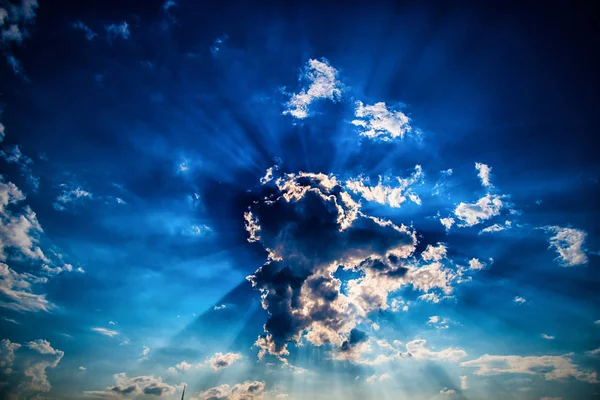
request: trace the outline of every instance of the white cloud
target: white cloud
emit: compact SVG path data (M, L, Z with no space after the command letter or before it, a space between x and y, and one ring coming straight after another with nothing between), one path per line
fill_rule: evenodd
M544 334L543 334L540 336L544 339L549 340L554 340L555 338L555 337L550 335Z
M5 317L1 318L5 321L18 325L19 325L21 324L17 321L13 319Z
M455 219L451 217L447 217L445 218L440 218L440 222L445 228L447 232L455 223Z
M393 180L397 181L397 184L393 186L383 184L381 177L377 185L373 186L369 185L369 179L364 177L360 177L347 180L345 184L347 189L362 196L365 200L380 203L395 208L399 208L407 199L417 204L421 204L421 200L418 195L414 192L412 186L422 183L423 173L421 165L416 165L415 170L410 177L406 178L395 177Z
M9 339L2 339L0 342L0 368L4 374L9 375L12 373L12 368L15 357L14 352L22 346L20 344L11 342Z
M475 203L466 203L462 202L455 208L454 213L459 220L463 222L462 226L473 226L478 224L500 214L500 211L503 206L503 203L499 195L488 194L481 198Z
M275 166L267 169L264 176L260 178L260 183L264 185L265 184L273 180L274 174L274 169L277 169L277 166Z
M89 41L93 40L97 35L94 31L93 31L85 24L81 21L76 21L73 25L74 28L83 31L85 34L86 39Z
M199 393L189 400L254 400L264 399L264 392L265 386L264 382L256 381L245 381L244 383L238 384L232 386L225 384L220 385Z
M446 256L447 250L446 246L442 243L437 243L437 245L428 245L425 251L421 252L421 258L425 261L439 261Z
M70 264L69 263L65 263L62 267L57 266L55 267L51 267L45 264L42 266L42 270L46 272L51 276L60 274L64 272L72 272L74 271L79 273L83 273L85 272L81 267L75 268Z
M492 188L493 186L490 182L490 175L492 168L487 165L482 163L476 162L475 164L475 168L477 169L479 177L483 186L488 188Z
M451 389L445 388L440 391L440 395L445 396L449 396L454 394L457 392L453 389Z
M226 368L230 366L242 358L242 355L239 353L230 352L225 354L218 352L213 355L213 356L206 360L205 364L209 365L214 371L217 371Z
M245 226L246 230L249 234L249 236L247 239L248 242L256 242L260 240L260 232L261 228L259 224L258 218L254 217L253 213L250 210L244 213Z
M467 390L469 389L468 378L467 376L460 376L460 387L462 391Z
M437 329L443 330L444 329L448 329L450 320L448 318L444 317L440 317L436 315L429 317L427 324L434 326Z
M32 392L50 392L51 386L46 373L47 368L56 368L64 355L64 351L54 349L48 341L40 339L26 343L26 347L36 355L24 356L23 363L23 376L18 377L21 382L19 386L20 395Z
M593 324L600 325L600 320L597 320L593 322L595 323Z
M226 308L226 305L224 304L220 304L222 305L215 305L213 308L214 311L221 310Z
M92 199L93 197L92 193L89 192L80 187L75 187L73 188L68 185L64 183L60 185L63 190L59 196L58 195L54 204L54 208L58 211L62 211L66 210L66 205L76 202L80 202L86 199Z
M585 264L589 261L582 247L587 235L585 231L577 229L554 226L547 226L542 228L545 232L555 234L549 238L550 248L554 248L558 255L557 259L562 266L569 267Z
M526 302L527 300L525 298L518 296L516 296L513 300L514 302L518 304L522 304Z
M594 356L599 355L600 355L600 348L596 348L598 349L591 350L586 352L586 354Z
M79 366L78 369L80 371L86 371L87 369L87 368L83 366Z
M112 337L118 335L118 332L113 330L111 330L104 328L98 327L94 327L96 328L92 328L92 331L99 333L106 336Z
M352 124L360 128L360 135L373 139L378 139L383 141L387 141L398 138L403 138L406 133L410 133L412 130L409 117L400 111L389 109L384 102L379 102L372 105L365 105L359 101L356 104L355 113L356 119L352 121Z
M484 268L485 264L483 264L480 260L476 258L472 258L469 262L469 269L472 270L480 270Z
M391 376L387 373L386 373L379 375L375 374L366 378L366 382L368 383L381 382L392 379L391 378Z
M14 271L5 264L0 262L0 307L11 309L16 311L25 312L49 311L55 306L46 299L46 295L42 294L36 294L32 292L32 285L46 282L48 278L42 278L26 273L19 273Z
M108 40L111 42L118 38L127 39L130 35L129 25L124 20L119 24L113 24L105 26L105 29L107 33Z
M467 353L463 350L458 348L447 348L436 352L436 351L426 348L426 340L421 339L417 339L405 344L409 355L415 359L422 360L435 360L453 362L457 362L462 358L466 357Z
M143 347L142 345L143 350L142 348L142 355L143 357L147 357L151 350L150 348L144 345Z
M479 232L479 235L486 233L493 233L503 231L511 228L512 224L511 221L506 220L503 226L502 225L497 223L487 227L483 229Z
M111 398L134 397L146 395L159 396L173 396L178 389L184 385L171 385L164 382L161 377L147 376L127 377L126 373L113 374L116 384L102 391L85 391L84 394L87 397L104 398Z
M321 61L314 59L310 59L307 64L305 69L299 78L308 82L308 88L303 88L299 93L293 94L287 104L283 114L288 114L298 119L303 119L309 116L308 109L309 105L314 101L320 99L328 99L336 102L341 96L343 85L337 79L338 71L329 64L327 60L323 59Z
M36 259L46 261L48 260L38 245L38 235L44 232L37 219L35 212L28 206L21 206L20 211L13 211L9 210L9 206L14 210L25 198L25 196L18 187L11 182L5 183L3 178L0 174L0 261L6 261L7 256L6 250L10 248L17 249L25 256L32 259Z
M504 356L500 355L484 355L474 360L463 362L459 365L463 367L473 367L478 369L474 373L477 375L518 374L536 375L540 374L547 380L562 380L571 377L584 382L593 383L598 383L596 372L580 370L578 366L572 363L571 359L572 353L559 356L525 356L525 357L513 355Z

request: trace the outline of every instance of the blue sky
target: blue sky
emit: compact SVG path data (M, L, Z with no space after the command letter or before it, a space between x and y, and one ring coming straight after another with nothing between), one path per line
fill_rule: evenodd
M583 5L536 6L391 3L229 2L207 5L189 1L79 2L22 0L2 3L0 10L0 163L2 170L0 184L0 394L6 399L171 398L210 399L451 399L580 400L600 397L599 190L600 169L595 136L599 127L597 61L592 48L598 38L597 11Z

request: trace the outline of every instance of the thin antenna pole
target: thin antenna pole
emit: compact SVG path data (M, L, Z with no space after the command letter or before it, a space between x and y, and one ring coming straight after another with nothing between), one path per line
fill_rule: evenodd
M184 386L182 394L181 400L184 400L186 386Z

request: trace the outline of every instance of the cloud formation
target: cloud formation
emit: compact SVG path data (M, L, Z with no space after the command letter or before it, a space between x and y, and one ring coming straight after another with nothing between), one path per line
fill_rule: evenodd
M113 375L116 384L101 391L85 391L84 394L86 397L97 398L118 398L142 396L142 395L151 396L172 396L182 385L170 385L164 382L161 377L147 376L127 377L126 372Z
M244 383L236 384L232 386L225 384L214 387L202 392L191 398L191 400L258 400L264 398L265 383L260 381L245 381Z
M588 258L584 251L583 246L587 235L585 231L573 228L554 226L547 226L542 228L547 233L555 234L549 238L550 248L553 248L558 254L557 260L563 267L571 267L588 263Z
M572 362L571 358L574 354L571 353L559 356L525 356L525 357L513 355L504 356L498 355L484 355L474 360L463 362L459 365L463 367L467 367L478 368L473 374L480 375L515 374L540 375L547 380L562 380L571 377L584 382L593 383L599 383L596 372L592 371L583 371L576 365Z
M355 115L356 118L351 123L359 128L359 135L383 141L389 141L397 138L402 139L404 135L413 131L410 123L410 119L402 112L397 110L389 109L384 102L379 102L372 105L365 105L360 101L356 102Z
M336 101L340 99L343 88L342 83L337 80L338 71L333 67L329 63L326 59L317 60L315 59L310 59L300 76L300 80L306 82L307 86L298 93L293 94L290 99L286 104L286 108L283 112L284 115L290 115L297 119L303 119L309 117L309 105L316 100L325 99Z

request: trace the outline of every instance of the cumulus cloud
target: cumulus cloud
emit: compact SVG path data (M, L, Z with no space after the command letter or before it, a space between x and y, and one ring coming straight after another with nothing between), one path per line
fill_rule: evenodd
M352 124L358 127L360 131L360 136L364 136L372 139L387 141L399 138L403 138L406 133L410 133L412 129L409 118L401 111L388 108L384 102L379 102L372 105L364 105L362 102L358 101L355 108L355 115L356 119L352 121Z
M482 185L487 188L492 188L493 186L490 182L490 176L492 168L487 165L482 163L476 162L475 167L478 172L478 177L480 178L481 182Z
M450 320L449 319L445 317L435 316L431 316L428 320L428 324L433 326L437 329L448 329Z
M321 99L328 99L334 101L339 100L344 86L337 79L338 71L333 67L329 63L326 59L318 60L314 59L310 59L300 76L300 80L305 81L308 86L304 88L298 93L293 94L287 103L283 114L287 114L299 119L303 119L309 116L309 106L313 101Z
M94 327L96 328L92 328L91 330L100 334L106 336L112 337L118 335L118 332L113 330L110 330L105 328L99 327Z
M0 261L6 261L8 256L7 251L11 249L17 250L28 258L45 261L49 261L38 245L38 237L43 231L35 213L29 206L22 206L21 204L25 197L22 191L15 185L11 182L6 183L1 175L0 178ZM20 206L20 210L16 211L15 208Z
M461 390L468 390L469 388L468 381L468 377L466 376L460 376L460 386Z
M445 388L440 391L440 395L444 396L448 396L452 395L456 393L457 392L453 389L452 389Z
M591 350L586 352L586 354L594 356L600 355L600 348L596 348L598 349Z
M550 335L544 334L543 334L540 336L544 339L549 340L554 340L555 338L555 337Z
M447 232L455 223L455 219L451 217L447 217L445 218L440 218L440 222L445 228Z
M503 203L500 196L496 195L488 194L474 203L466 203L462 202L458 204L454 211L455 216L463 223L459 226L473 226L483 222L495 216L499 215L504 204Z
M190 400L255 400L264 399L264 395L265 383L260 381L244 381L246 382L231 386L227 384L220 385L199 393Z
M488 375L509 374L541 375L545 380L562 380L572 377L580 381L591 383L599 383L596 372L592 371L584 371L572 362L571 358L574 354L570 353L559 356L522 356L510 355L506 356L500 355L484 355L474 360L463 362L459 365L463 367L468 367L477 368L474 374L486 376Z
M205 362L215 371L217 371L226 368L230 366L243 357L240 353L229 352L224 354L219 352L217 352Z
M519 304L524 304L527 300L525 298L518 296L517 296L512 300L516 303Z
M123 21L119 24L113 24L105 26L105 28L108 40L111 42L119 38L126 39L130 36L129 26L126 21Z
M396 208L401 207L401 204L408 200L417 204L421 204L421 199L413 190L413 186L422 183L423 173L421 165L416 165L414 173L408 178L403 178L397 177L390 180L396 184L392 185L385 185L381 177L377 185L373 186L369 185L369 179L364 177L353 178L346 181L346 188L352 192L359 194L366 200Z
M126 373L113 374L116 384L102 391L85 391L84 394L86 397L99 398L115 398L143 396L173 396L177 390L182 385L170 385L164 382L161 377L147 376L127 377Z
M387 299L389 293L411 283L425 291L439 284L425 268L407 268L402 261L414 252L416 241L415 232L404 226L397 226L388 221L363 215L360 211L358 203L354 202L335 177L322 174L285 174L275 181L280 194L272 200L260 202L252 206L251 214L260 220L260 243L276 255L247 279L262 292L262 305L270 314L265 325L265 334L256 341L261 357L268 353L279 356L286 356L288 342L304 339L316 346L327 344L342 348L359 322L371 312L389 306ZM346 294L341 293L341 281L333 275L340 266L361 273L360 278L348 280ZM346 353L352 346L347 345L347 349L339 351Z
M447 251L447 247L442 243L437 243L437 245L428 245L425 251L421 252L421 258L425 261L439 261L446 257Z
M35 393L48 392L52 389L45 371L49 368L53 368L57 367L64 355L63 351L53 348L49 341L41 339L34 340L23 345L15 343L11 343L10 340L5 339L0 342L0 367L3 373L12 376L8 385L2 393L12 395L27 399ZM19 350L19 356L14 355L17 350ZM13 372L13 364L17 364Z
M549 238L549 248L553 248L558 254L557 260L563 267L570 267L585 264L588 262L588 258L583 248L583 245L587 235L585 231L579 229L555 226L547 226L542 228L545 232L555 234Z
M94 39L97 35L94 31L81 21L75 21L77 22L73 23L73 28L83 31L87 40L90 41Z

